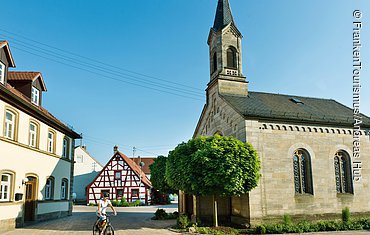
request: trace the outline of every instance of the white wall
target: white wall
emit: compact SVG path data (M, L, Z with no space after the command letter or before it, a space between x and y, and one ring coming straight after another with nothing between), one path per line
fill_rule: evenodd
M91 155L80 146L75 149L75 155L74 176L74 187L73 191L76 195L76 200L86 200L86 192L85 190L88 184L90 184L102 169L103 168L100 163L95 160ZM78 161L82 158L82 162Z
M21 180L30 174L37 175L38 182L37 200L44 200L44 188L47 178L52 175L55 179L54 186L54 200L59 200L61 196L61 183L63 178L68 179L68 195L70 191L69 183L70 185L71 163L69 159L62 159L63 143L64 134L37 120L40 129L39 140L39 148L37 149L28 146L29 142L29 126L30 120L36 120L22 111L12 108L18 112L18 137L15 141L4 138L4 117L6 107L12 107L0 99L0 171L5 170L9 170L14 172L15 183L12 192L11 198L14 198L14 193L19 193L23 194L23 201L25 198L25 187ZM15 218L23 215L22 210L22 203L14 203L10 203L0 204L0 219L11 218ZM55 154L47 153L47 134L50 128L56 132L55 144ZM42 209L38 212L47 213L57 211L62 207L58 203L54 206L52 201L47 207L42 206ZM68 206L64 206L69 202L63 201L63 211L68 211ZM73 142L71 138L70 146L72 147ZM69 158L72 156L71 150Z

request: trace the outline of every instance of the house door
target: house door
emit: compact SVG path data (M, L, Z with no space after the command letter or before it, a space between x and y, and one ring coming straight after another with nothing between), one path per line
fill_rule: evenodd
M26 189L25 198L25 210L24 215L25 213L24 219L26 222L29 221L33 221L35 220L36 204L36 186L37 180L35 177L30 176L26 178L29 180L27 181L25 185Z

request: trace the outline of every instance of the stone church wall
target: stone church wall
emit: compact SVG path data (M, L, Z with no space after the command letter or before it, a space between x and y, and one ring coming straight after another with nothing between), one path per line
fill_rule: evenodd
M370 213L370 196L370 171L366 166L370 166L370 146L369 137L362 131L361 142L362 182L353 182L354 194L338 194L336 190L336 183L334 165L334 156L338 150L344 150L352 157L352 130L339 128L316 126L308 126L273 123L261 123L257 121L246 121L247 140L255 147L261 160L261 176L259 186L250 193L250 202L251 222L275 218L282 218L285 213L294 216L312 217L319 215L340 215L343 207L349 207L350 211L356 213ZM300 148L307 151L311 158L311 163L313 186L313 195L304 195L295 193L294 183L293 160L294 151Z

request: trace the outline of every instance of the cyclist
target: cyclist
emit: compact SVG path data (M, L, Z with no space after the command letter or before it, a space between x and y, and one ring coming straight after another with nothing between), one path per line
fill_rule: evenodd
M106 211L108 207L110 207L115 215L117 214L115 209L112 205L109 199L109 193L104 191L103 196L99 201L98 204L98 208L96 212L98 219L96 223L97 226L100 223L102 230L102 232L104 232L106 225Z

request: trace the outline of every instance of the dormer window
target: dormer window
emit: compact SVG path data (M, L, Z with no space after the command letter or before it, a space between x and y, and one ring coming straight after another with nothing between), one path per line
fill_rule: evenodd
M39 105L39 90L37 88L33 87L32 86L31 101L32 103L36 105Z
M1 61L0 64L0 83L5 84L5 66Z

